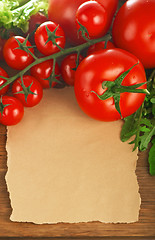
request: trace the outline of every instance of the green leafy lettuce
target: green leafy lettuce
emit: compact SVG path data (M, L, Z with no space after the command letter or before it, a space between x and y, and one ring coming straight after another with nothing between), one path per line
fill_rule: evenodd
M11 29L15 27L19 28L20 29L24 32L27 32L28 30L28 21L30 18L30 16L35 14L40 11L45 13L46 15L48 8L48 0L32 0L28 1L24 0L13 0L15 1L9 0L0 0L0 28Z

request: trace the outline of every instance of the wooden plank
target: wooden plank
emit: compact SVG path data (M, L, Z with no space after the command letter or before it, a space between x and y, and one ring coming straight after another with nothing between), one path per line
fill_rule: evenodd
M145 237L141 236L143 237L133 237L135 238L131 237L87 237L81 238L81 237L79 238L75 237L69 238L65 238L59 237L61 238L54 238L50 237L46 238L43 237L39 238L34 238L28 237L29 238L25 237L19 238L10 237L12 238L7 237L3 237L1 238L0 236L0 240L134 240L132 239L139 240L154 240L155 238L153 237Z
M2 237L2 239L0 236L0 240L134 240L132 239L139 240L154 240L155 238L153 237L133 237L135 238L131 237L111 237L107 236L109 237L88 237L80 238L82 237L78 238L76 237L68 238L64 238L60 237L60 238L58 237L54 238L50 237L46 238L43 237L39 238L23 237L25 238L21 237L23 238Z
M138 222L129 224L106 224L98 222L88 223L68 224L64 223L56 224L52 224L36 225L32 223L20 223L12 222L8 219L11 213L11 209L9 197L5 181L5 176L7 169L7 156L5 148L6 140L6 128L0 124L0 237L16 237L29 237L27 238L33 237L38 238L44 237L44 238L48 237L75 238L73 237L80 238L85 237L85 238L113 236L137 236L138 240L138 236L151 237L152 240L155 235L155 177L151 177L148 172L148 161L147 163L148 152L139 153L139 157L136 172L140 188L140 192L142 200L141 208L140 213L140 217Z

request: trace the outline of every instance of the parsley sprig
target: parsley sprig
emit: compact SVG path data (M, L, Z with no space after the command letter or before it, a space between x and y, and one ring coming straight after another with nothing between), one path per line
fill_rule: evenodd
M129 144L134 144L133 151L138 148L140 151L144 151L147 149L150 142L152 143L150 148L148 162L149 160L149 170L151 175L155 175L155 68L148 79L148 84L147 84L150 94L145 96L145 100L143 104L138 110L138 111L124 119L124 124L122 128L121 135L121 139L123 142L128 141L133 136L133 140ZM146 71L146 75L148 75L150 71Z

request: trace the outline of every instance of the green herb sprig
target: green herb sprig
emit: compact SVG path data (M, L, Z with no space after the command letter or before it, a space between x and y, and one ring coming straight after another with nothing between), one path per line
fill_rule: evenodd
M128 141L131 137L135 137L134 138L130 143L130 144L134 144L133 151L138 148L141 151L145 151L150 143L151 141L151 149L150 147L148 162L149 160L149 171L151 175L155 175L155 69L154 69L151 74L148 78L148 91L151 93L148 95L146 95L145 100L143 104L138 110L138 111L124 119L124 124L122 128L121 135L121 139L123 142ZM148 71L146 71L146 75L148 75Z

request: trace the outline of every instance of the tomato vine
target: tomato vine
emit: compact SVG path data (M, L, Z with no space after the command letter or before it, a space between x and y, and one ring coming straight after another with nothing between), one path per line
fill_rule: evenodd
M36 59L30 64L22 70L13 76L9 78L2 76L0 76L0 78L7 80L1 87L0 85L0 90L6 86L13 82L19 77L21 77L29 70L34 66L38 64L46 61L49 60L53 59L54 61L58 58L62 56L64 56L74 52L76 52L78 53L90 46L96 43L103 41L108 41L111 39L111 35L109 34L106 35L100 38L96 39L90 40L82 44L77 46L64 49L60 49L62 50L58 52L41 58L38 58L32 53L31 52L27 46L24 46L24 51L28 51L30 55L34 58Z

